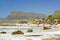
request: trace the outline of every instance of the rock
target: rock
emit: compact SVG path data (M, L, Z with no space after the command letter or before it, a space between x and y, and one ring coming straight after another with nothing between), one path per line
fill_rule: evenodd
M24 34L22 31L18 30L13 32L12 31L12 35L20 34Z
M32 29L28 29L27 32L33 32L33 30Z
M4 32L0 32L0 34L6 34L6 32L2 31Z
M45 30L52 29L50 27L44 27L43 30Z

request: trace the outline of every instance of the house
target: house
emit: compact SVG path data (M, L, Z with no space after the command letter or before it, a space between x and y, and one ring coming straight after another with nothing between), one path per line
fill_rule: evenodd
M60 24L60 19L55 19L55 24Z

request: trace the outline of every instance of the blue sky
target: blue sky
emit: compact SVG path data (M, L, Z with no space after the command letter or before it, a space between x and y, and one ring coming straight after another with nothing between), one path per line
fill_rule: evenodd
M51 14L56 10L60 9L60 0L0 0L0 18L3 18L8 16L11 12L16 10L17 11L30 12L37 13L50 14Z

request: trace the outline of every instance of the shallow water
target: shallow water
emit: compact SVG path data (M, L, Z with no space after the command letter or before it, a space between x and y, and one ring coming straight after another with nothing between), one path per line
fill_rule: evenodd
M13 27L9 26L3 26L5 27L0 26L0 32L3 31L7 32L7 34L0 34L0 40L25 40L29 39L36 40L40 40L44 38L55 38L59 37L51 34L49 34L49 33L57 31L60 31L60 28L55 28L48 30L43 30L42 27L27 27L23 28L25 27L12 26ZM24 32L24 35L12 35L11 33L17 30L20 30ZM41 36L26 36L26 34L34 34L32 33L38 33L43 35ZM33 29L33 32L30 33L26 31L29 29Z
M29 27L31 28L27 27L23 27L13 26L15 27L7 26L8 27L4 26L6 27L0 26L0 31L6 31L8 34L14 31L19 30L24 31L22 32L27 33L28 28L29 29L32 29L34 31L31 33L37 33L46 32L50 32L59 31L60 29L60 28L54 28L47 30L43 30L42 27Z

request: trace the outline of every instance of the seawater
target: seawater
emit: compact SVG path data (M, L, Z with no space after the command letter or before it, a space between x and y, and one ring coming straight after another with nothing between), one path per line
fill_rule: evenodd
M32 40L42 40L43 38L57 38L58 36L50 35L50 34L46 34L47 32L54 32L54 31L59 31L59 28L54 28L49 30L43 30L42 27L39 27L39 28L38 27L30 27L30 28L26 27L26 28L23 27L23 28L21 28L17 26L14 26L14 27L13 26L8 26L6 27L6 26L3 27L3 26L0 26L0 32L4 31L7 32L7 34L0 34L0 40L27 40L27 39L32 39ZM30 37L24 35L13 35L11 33L17 30L20 30L25 33L24 34L26 34L30 32L27 32L28 29L32 29L34 31L30 33L31 35L32 33L40 33L40 34L45 34L45 35L42 35L42 36L30 36ZM10 28L7 28L7 27L10 27ZM16 29L15 27L17 27ZM13 27L13 28L12 27Z

